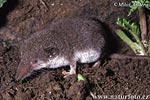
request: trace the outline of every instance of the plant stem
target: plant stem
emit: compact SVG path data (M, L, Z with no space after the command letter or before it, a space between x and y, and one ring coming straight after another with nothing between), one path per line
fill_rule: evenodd
M146 38L147 34L147 25L146 20L145 9L143 7L139 7L138 11L139 13L139 21L141 33L141 38L143 43L144 41L147 42Z
M148 35L149 33L148 40L148 46L147 55L149 55L150 57L150 30L149 32Z

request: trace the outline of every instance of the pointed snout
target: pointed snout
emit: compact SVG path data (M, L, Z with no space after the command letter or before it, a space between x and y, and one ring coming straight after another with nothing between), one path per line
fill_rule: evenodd
M23 76L21 76L17 71L16 77L15 75L15 79L18 83L18 81L23 80Z
M22 65L18 66L18 68L16 72L16 76L15 77L16 81L21 81L31 74L32 70L32 65L30 64L28 65Z

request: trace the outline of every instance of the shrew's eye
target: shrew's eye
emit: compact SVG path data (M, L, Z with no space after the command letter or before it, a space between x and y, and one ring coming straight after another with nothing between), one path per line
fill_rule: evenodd
M44 49L45 53L47 54L50 59L55 58L57 55L58 57L59 51L59 49L55 47L48 47Z
M33 59L32 64L34 64L38 62L38 60L34 60Z

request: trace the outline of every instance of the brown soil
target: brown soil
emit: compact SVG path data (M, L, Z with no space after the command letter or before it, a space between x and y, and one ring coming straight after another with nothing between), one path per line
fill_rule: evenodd
M146 60L137 60L127 59L117 60L119 59L106 60L100 65L102 66L90 67L93 65L83 64L78 64L78 73L80 73L87 79L88 83L82 81L78 82L76 76L74 76L64 79L61 73L62 71L67 69L68 67L50 70L46 70L31 78L17 84L14 83L16 70L20 60L19 49L15 44L20 41L26 38L31 34L44 27L48 23L55 20L66 17L72 17L81 15L90 16L95 16L104 23L107 28L111 30L110 33L115 34L113 30L117 28L116 21L117 17L123 18L126 16L129 9L128 7L115 7L113 2L130 2L127 0L8 0L5 4L3 8L0 8L0 64L0 100L91 100L95 99L90 95L89 89L95 96L102 95L126 95L130 94L135 95L150 95L150 61ZM131 50L115 36L114 36L119 44L117 51L110 50L110 51L127 54L133 54ZM133 16L131 16L130 19L136 21L138 20ZM112 46L112 49L116 48Z

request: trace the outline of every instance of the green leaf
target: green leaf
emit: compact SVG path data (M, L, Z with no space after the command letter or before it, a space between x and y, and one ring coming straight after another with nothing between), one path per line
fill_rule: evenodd
M130 12L129 10L128 16L130 16L130 15L141 7L144 7L150 10L150 0L133 0L131 1L134 6L130 6ZM139 6L140 5L142 6Z
M137 10L138 10L138 6L132 6L131 5L130 10L127 16L129 16L134 12Z
M117 35L131 48L134 52L136 55L145 55L145 51L144 48L143 48L138 44L137 43L132 41L122 30L116 30Z
M150 10L150 0L144 0L145 2L144 1L145 7L146 8Z
M134 35L139 36L140 32L139 26L135 23L132 22L132 23L129 21L125 19L122 19L118 18L116 23L121 27L128 31L132 33L135 33L131 35L135 36L133 35L136 34Z
M128 14L129 17L133 12L135 12L137 9L138 11L138 6L130 6L130 10ZM140 3L140 1L131 1L133 5L136 4Z
M146 0L145 4L147 5L146 8L150 10L150 0Z
M85 78L80 74L78 74L78 81L85 81Z
M130 33L138 45L142 48L143 48L144 51L144 47L139 37L140 31L139 27L136 23L132 23L125 19L120 19L118 18L117 22L116 22L119 26L123 28Z
M8 0L0 0L0 9L3 5L3 4Z

